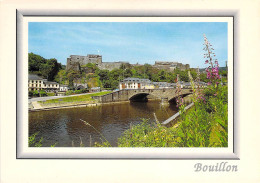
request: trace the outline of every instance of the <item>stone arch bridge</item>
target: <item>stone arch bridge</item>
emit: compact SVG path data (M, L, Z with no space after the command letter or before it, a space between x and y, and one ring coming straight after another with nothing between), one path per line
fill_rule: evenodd
M113 92L105 95L99 96L93 96L92 98L97 100L101 103L117 102L124 101L133 101L137 100L141 101L147 99L147 96L151 96L149 97L156 99L160 99L163 103L172 101L178 96L176 92L176 88L165 88L163 89L126 89ZM184 97L192 93L192 89L182 89L181 92L180 96L182 96Z

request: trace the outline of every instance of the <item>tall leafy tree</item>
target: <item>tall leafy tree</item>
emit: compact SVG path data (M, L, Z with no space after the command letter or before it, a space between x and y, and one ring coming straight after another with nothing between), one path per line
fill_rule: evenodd
M42 57L39 55L33 53L29 53L28 55L28 59L29 71L30 73L34 73L38 74L51 81L53 81L55 77L58 72L62 67L60 63L58 63L56 59L52 58L50 59L46 59Z
M69 82L69 88L73 89L74 87L74 80L80 78L80 72L78 71L73 71L73 70L69 72L67 76L68 76Z
M46 59L42 57L39 55L33 53L29 53L28 56L28 62L29 70L30 72L39 71L40 69L40 67L41 65L46 63Z

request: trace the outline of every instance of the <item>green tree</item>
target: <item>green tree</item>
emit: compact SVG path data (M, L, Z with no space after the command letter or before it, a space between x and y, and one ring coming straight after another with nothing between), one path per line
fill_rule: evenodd
M112 89L117 89L119 86L119 81L115 80L110 80L110 84Z
M180 71L180 80L183 81L188 82L189 80L188 74L188 70L184 70L186 71Z
M69 88L74 89L74 80L80 78L80 72L78 71L73 71L73 70L69 72L67 76L69 80Z
M102 81L110 79L109 78L109 70L99 70L98 73L97 73L100 78L98 78Z
M133 73L132 73L131 69L126 68L128 69L123 70L123 78L125 78L132 77Z
M131 65L128 63L123 63L121 64L119 69L123 70L126 69L131 69Z
M62 67L60 63L58 63L56 59L52 58L50 59L46 59L40 56L33 53L29 53L28 55L29 69L29 73L34 73L43 76L43 77L49 79L47 80L53 81L55 77L58 72Z
M33 96L37 96L38 97L39 96L39 92L36 90L33 91Z
M28 60L29 72L39 71L40 69L40 65L46 63L46 59L42 57L39 55L37 55L33 53L29 53L28 56Z
M47 74L47 79L51 81L53 81L56 75L59 71L62 68L60 63L58 63L56 59L52 58L53 59L48 59L46 60L46 64L49 65L45 68L49 71Z
M68 79L66 71L62 69L63 70L59 70L59 71L55 77L55 81L61 84L66 84L66 83Z
M158 74L159 78L159 81L164 82L162 81L166 81L166 71L164 70L160 70Z
M197 78L197 72L193 69L191 70L190 71L192 78L195 78L193 79Z
M169 83L175 83L176 79L176 75L173 73L169 72L166 76L166 81Z
M41 96L39 97L47 96L47 94L45 90L40 90L39 95Z

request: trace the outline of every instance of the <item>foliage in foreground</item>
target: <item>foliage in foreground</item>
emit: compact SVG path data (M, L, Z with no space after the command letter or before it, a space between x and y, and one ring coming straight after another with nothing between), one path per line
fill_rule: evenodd
M44 139L43 138L42 136L38 141L36 138L39 133L40 132L37 132L35 133L30 136L29 135L28 142L28 146L31 147L42 147L42 143ZM52 145L50 146L53 147L54 147L58 144L56 143Z
M184 111L184 105L181 98L179 96L176 101L179 107L180 117L177 127L175 126L169 128L163 127L159 124L153 126L148 124L145 119L140 125L135 126L124 132L123 136L119 138L118 145L120 147L227 147L228 145L228 92L227 86L220 85L220 80L218 60L214 58L216 56L210 43L204 34L204 42L206 54L203 57L207 59L204 64L208 64L207 71L208 87L202 91L199 87L199 85L195 86L193 80L192 75L189 73L190 82L193 90L193 96L192 96L194 107L188 111ZM178 88L178 83L176 92L181 93L181 88ZM201 80L198 73L197 81Z
M188 111L179 119L178 123L178 127L174 126L169 128L162 126L159 124L149 124L147 120L143 120L141 124L134 126L130 129L124 132L123 136L119 138L118 143L118 147L227 147L228 142L227 135L228 130L227 127L228 123L227 98L227 87L222 85L219 89L219 93L215 96L212 91L212 88L208 88L205 92L207 95L207 103L201 102Z

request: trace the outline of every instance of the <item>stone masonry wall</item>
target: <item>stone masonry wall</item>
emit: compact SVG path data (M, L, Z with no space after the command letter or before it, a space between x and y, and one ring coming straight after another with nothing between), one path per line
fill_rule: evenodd
M70 56L67 60L66 70L76 70L76 71L80 70L80 66L85 65L89 63L93 63L96 64L99 68L103 70L106 69L110 71L114 69L119 69L122 64L129 64L129 62L124 62L120 61L116 62L102 62L102 57L101 55L97 55L89 54L86 56L74 55L70 55ZM151 65L154 67L160 69L170 70L172 71L177 68L178 68L181 70L183 70L190 69L190 68L189 64L184 64L176 62L164 61L156 61L154 65Z
M93 97L93 98L98 100L101 103L118 102L123 101L127 101L129 100L136 95L141 94L146 94L151 95L157 97L157 99L166 99L169 101L176 97L177 95L175 91L177 90L173 88L174 89L150 89L126 90L122 90L107 94L106 95ZM191 89L183 89L181 95L184 95L192 93Z

